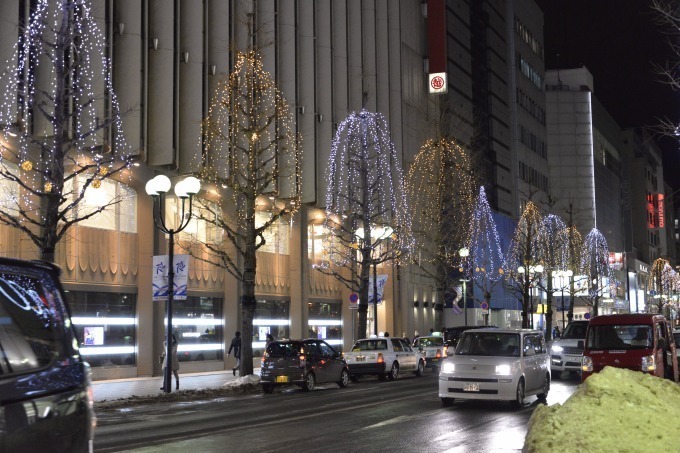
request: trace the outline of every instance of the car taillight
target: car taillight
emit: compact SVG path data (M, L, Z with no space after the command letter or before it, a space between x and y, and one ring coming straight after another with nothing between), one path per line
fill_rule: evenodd
M303 354L299 354L300 366L302 367L306 365L306 356Z
M648 356L642 357L641 364L641 368L643 372L652 372L656 370L655 357L654 355L652 355Z
M441 358L442 356L442 351L439 349L437 349L436 354L436 358Z
M378 353L377 362L378 363L384 363L384 358L382 353Z
M582 359L582 371L588 372L592 372L593 370L593 365L592 358L588 356L583 356Z

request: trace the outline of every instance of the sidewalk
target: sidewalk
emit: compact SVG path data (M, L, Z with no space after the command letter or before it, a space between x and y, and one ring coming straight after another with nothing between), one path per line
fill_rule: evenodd
M95 402L100 402L106 400L113 400L135 396L149 396L156 395L162 392L161 388L163 381L162 375L152 377L144 377L125 379L93 381L92 385ZM231 370L209 372L180 374L180 390L198 390L216 388L220 388L227 382L237 379L238 375L234 377ZM259 376L259 368L254 370L254 374ZM173 376L173 393L174 391L174 378Z

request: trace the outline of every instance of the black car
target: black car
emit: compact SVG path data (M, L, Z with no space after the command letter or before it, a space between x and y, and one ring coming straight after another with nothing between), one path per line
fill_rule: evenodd
M323 340L313 339L305 340L282 340L270 342L261 360L260 382L265 393L272 393L276 385L284 385L297 384L305 390L312 391L317 383L335 382L341 387L347 387L349 380L348 366L342 356Z
M89 365L80 357L62 287L59 282L59 268L50 264L0 258L0 412L0 451L41 452L79 452L92 451L94 429L96 422L93 410Z

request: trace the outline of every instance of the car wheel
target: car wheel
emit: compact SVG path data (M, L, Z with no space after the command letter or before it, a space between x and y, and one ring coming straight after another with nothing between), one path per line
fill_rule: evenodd
M313 373L312 372L308 372L305 377L305 380L303 385L303 389L306 391L311 391L314 389L315 385L315 377Z
M441 400L443 407L449 407L453 406L454 402L454 399L452 398L448 398L442 397Z
M268 383L266 384L262 384L262 388L264 393L269 394L273 393L275 386L276 385Z
M418 365L415 375L419 377L423 375L424 373L425 366L422 360L420 360Z
M550 375L546 374L543 385L541 393L537 394L538 399L546 399L549 391L550 389Z
M393 381L397 379L399 372L399 364L396 362L394 362L390 371L388 375L389 380Z
M359 381L359 375L350 375L350 380L355 383Z
M349 374L347 370L343 368L341 372L340 379L338 382L339 387L343 388L347 387L350 377L349 379Z
M517 387L515 399L512 402L513 407L517 408L521 408L524 404L524 394L525 386L523 378L520 378L520 380Z

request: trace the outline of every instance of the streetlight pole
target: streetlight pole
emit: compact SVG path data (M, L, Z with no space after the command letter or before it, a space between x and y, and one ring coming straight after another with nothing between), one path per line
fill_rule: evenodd
M175 195L181 200L180 223L176 228L167 228L162 213L162 207L165 195L171 189L171 181L167 176L159 175L147 182L145 187L147 194L153 198L154 206L153 216L155 225L158 229L169 237L168 250L169 263L168 274L168 298L166 304L166 315L167 319L166 334L166 367L164 371L164 392L171 393L172 363L172 346L173 341L172 326L172 309L174 293L174 235L185 229L191 220L192 204L193 196L200 191L200 181L194 177L187 177L175 185ZM185 204L187 197L189 201L188 212L185 211Z

